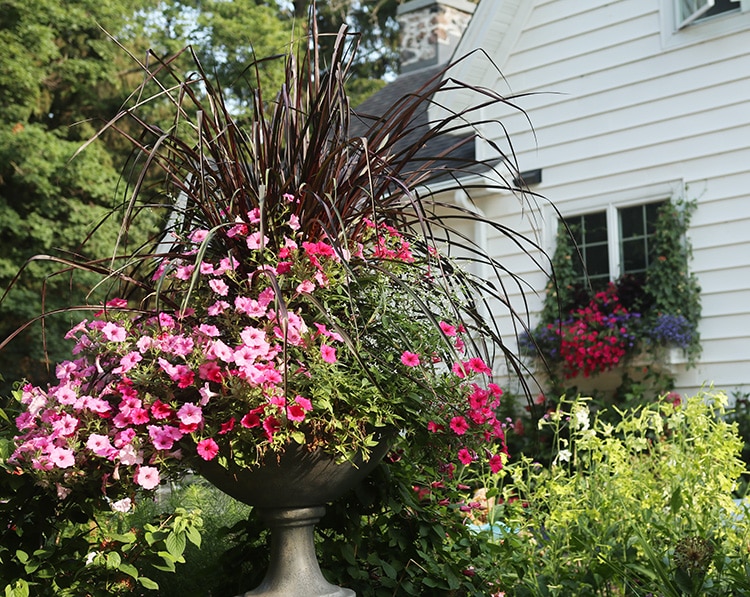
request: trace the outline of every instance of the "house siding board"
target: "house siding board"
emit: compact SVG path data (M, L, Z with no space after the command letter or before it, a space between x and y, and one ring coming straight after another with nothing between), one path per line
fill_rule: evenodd
M477 82L506 93L535 94L516 100L528 113L533 130L524 116L509 109L496 112L507 126L521 170L543 168L543 183L535 188L564 211L590 204L608 194L676 180L675 194L699 201L689 234L695 254L691 266L703 288L702 355L697 368L678 370L677 389L696 390L706 381L728 390L750 384L750 232L750 56L750 27L736 28L701 38L697 27L689 43L664 47L662 43L659 4L650 0L620 0L592 8L575 0L536 1L519 31L515 31L517 41L498 64L504 79L487 70ZM529 259L517 259L518 249L497 234L488 237L493 253L522 272L538 294L547 282ZM523 216L521 208L507 208L496 213L514 226ZM527 292L531 309L541 307L541 295ZM545 236L549 240L555 213L548 211ZM504 27L516 22L504 17ZM501 329L513 328L502 322Z

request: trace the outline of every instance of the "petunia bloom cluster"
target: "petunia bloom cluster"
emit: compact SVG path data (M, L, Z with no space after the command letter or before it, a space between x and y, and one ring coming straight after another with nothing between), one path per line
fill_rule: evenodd
M57 383L45 389L25 384L16 393L24 411L15 419L19 432L11 461L23 469L33 470L63 497L77 485L92 485L113 499L138 489L153 490L163 481L213 459L251 466L294 443L314 449L332 445L344 458L369 447L380 430L408 428L407 417L419 412L432 432L445 435L457 465L468 466L478 460L487 461L493 473L501 469L505 450L502 426L495 417L501 391L491 380L492 370L480 357L466 355L467 330L442 318L438 327L415 306L420 277L428 275L429 258L414 254L408 241L389 224L366 222L363 241L343 251L325 238L313 241L302 237L296 216L289 214L273 231L283 239L273 245L264 234L259 211L255 210L220 231L195 228L173 242L169 258L158 259L153 276L161 290L150 310L122 299L110 300L93 319L78 323L65 337L74 342L73 358L56 366ZM215 247L242 246L240 253L215 251Z

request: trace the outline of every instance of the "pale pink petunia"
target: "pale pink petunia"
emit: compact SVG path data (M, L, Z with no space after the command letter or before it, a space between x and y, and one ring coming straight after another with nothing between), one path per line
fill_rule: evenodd
M217 294L221 296L225 296L228 294L229 288L227 284L223 280L216 278L209 280L209 285L213 291Z
M120 366L114 369L114 374L120 374L125 373L136 367L138 363L143 359L140 353L136 351L132 351L124 355L120 360Z
M419 356L415 353L408 351L404 351L401 356L401 362L406 366L410 367L414 367L419 366L420 362Z
M207 314L210 316L216 316L221 314L230 306L228 302L220 300L211 305L207 309Z
M176 267L174 274L175 278L185 281L190 279L196 266L192 265L181 265Z
M220 330L214 325L207 324L203 323L198 326L198 331L202 334L209 337L217 337L221 335Z
M123 342L127 336L127 332L124 327L121 326L112 322L108 322L102 327L101 331L104 336L108 341L117 342Z
M239 296L235 298L234 304L236 310L249 316L250 317L261 317L265 316L267 309L267 305L261 304L259 300L244 296Z
M98 456L110 458L118 452L112 445L108 436L100 434L92 433L89 437L86 444L87 448Z
M61 405L74 405L78 397L75 391L69 385L65 384L51 389L50 391L50 395L54 396Z
M331 346L326 344L321 344L321 356L324 361L331 364L337 362L336 349Z
M268 245L269 241L268 237L265 236L261 237L260 232L257 231L247 236L246 242L249 249L254 250L260 249Z
M295 214L291 214L289 218L289 226L292 230L296 231L300 229L300 222L298 216Z
M134 482L147 490L155 489L160 483L159 471L155 467L147 466L141 466L139 468L134 476Z
M117 457L122 464L128 466L139 464L143 461L142 454L138 452L132 444L128 444L121 448L118 453Z
M175 321L173 317L168 313L160 312L157 317L160 326L165 329L171 329L175 327Z
M69 449L61 447L55 447L50 450L49 458L52 463L59 468L69 468L75 464L75 459L73 451Z
M309 280L305 280L299 284L296 288L296 292L303 294L307 294L312 293L315 289L315 283Z
M209 231L204 229L197 229L192 231L189 237L191 242L198 244L201 243L208 237Z
M213 460L219 452L219 447L217 443L211 438L205 438L197 443L196 450L199 456L203 459L207 461Z
M228 346L221 340L215 340L210 346L206 355L209 358L217 358L226 363L234 362L234 350Z
M202 409L193 403L184 403L177 412L177 416L180 422L186 425L191 425L203 423L203 418Z
M52 423L52 428L56 434L62 437L67 437L73 434L76 430L80 422L79 420L68 414L63 414Z

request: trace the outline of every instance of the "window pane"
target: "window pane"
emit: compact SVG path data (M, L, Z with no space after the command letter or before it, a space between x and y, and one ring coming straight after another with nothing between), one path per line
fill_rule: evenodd
M586 246L585 259L589 277L604 277L609 278L609 260L608 247L605 243L601 245Z
M662 200L661 202L651 203L646 206L646 219L647 233L650 237L654 233L656 226L656 222L658 215L659 208L665 203Z
M622 246L622 253L623 273L632 273L645 270L647 266L645 239L643 238L623 241Z
M580 282L589 281L585 278L601 280L605 285L609 278L609 259L608 236L606 216L606 212L602 211L564 219L572 232L583 262L582 264L575 253L572 257L575 270L580 277Z
M644 215L642 206L637 206L620 210L621 234L621 238L626 239L644 235Z
M715 0L678 0L677 7L678 7L677 24L677 28L681 29L707 13L715 5Z
M585 244L598 243L607 243L607 233L606 212L597 212L599 213L588 214L583 216L584 224L584 228Z
M652 257L653 236L659 209L664 202L662 201L626 208L619 210L620 228L620 253L621 269L620 274L631 274L645 271L649 264Z

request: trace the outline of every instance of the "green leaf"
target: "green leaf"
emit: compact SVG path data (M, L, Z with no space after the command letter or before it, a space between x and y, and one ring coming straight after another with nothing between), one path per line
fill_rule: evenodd
M154 581L146 577L140 577L136 580L146 589L151 590L159 590L159 584Z
M109 552L106 556L106 567L109 569L118 569L122 562L121 555L117 552Z
M184 534L180 533L171 532L167 537L165 541L165 545L169 553L176 559L180 559L185 551L186 545L186 538Z
M119 565L118 570L131 577L135 579L139 579L139 573L136 567L131 564L123 562Z

